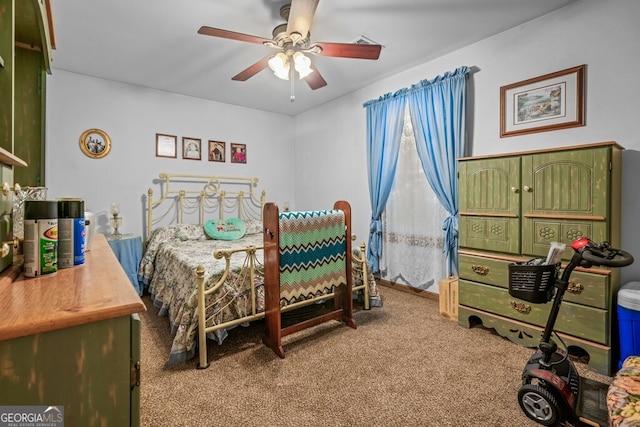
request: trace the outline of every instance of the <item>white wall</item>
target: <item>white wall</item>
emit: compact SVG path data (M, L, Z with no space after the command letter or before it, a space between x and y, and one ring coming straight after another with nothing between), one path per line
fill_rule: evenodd
M397 75L295 117L296 163L305 165L296 176L296 204L306 209L325 205L334 199L345 198L352 203L354 232L358 235L358 241L367 240L371 211L368 193L366 163L354 159L365 159L366 120L363 105L366 101L465 65L478 68L469 79L471 123L469 130L471 154L477 155L519 151L613 140L626 148L623 157L623 179L622 246L636 255L638 262L622 270L622 282L640 279L640 225L636 220L640 205L640 195L637 189L640 166L640 137L637 129L640 93L637 77L640 66L638 52L640 4L637 0L582 0L556 12ZM582 127L500 139L499 134L499 90L501 86L574 66L586 63L586 126ZM385 60L383 49L380 60Z
M143 221L142 200L152 180L160 172L257 176L269 199L281 204L288 201L293 209L323 209L336 200L347 199L353 208L353 228L359 241L367 241L370 213L365 156L365 111L362 105L366 101L465 65L477 68L470 80L470 146L473 155L490 154L613 140L624 146L622 245L640 258L640 227L634 222L640 207L640 194L636 189L640 167L640 139L636 130L640 89L636 82L640 59L637 54L640 28L635 21L640 14L640 2L633 0L582 0L554 13L396 75L293 118L86 77L57 70L48 78L46 179L50 197L83 197L91 210L106 212L111 202L120 202L125 220L124 231L141 233ZM586 63L586 127L500 139L499 134L499 88L510 83L575 66ZM155 132L248 144L248 165L155 158ZM96 160L83 156L78 147L78 138L84 130L95 127L108 131L113 143L112 152L104 159ZM622 270L622 281L640 280L640 261Z
M111 232L106 222L110 204L116 202L120 203L124 223L122 229L124 233L142 234L145 223L146 192L160 172L253 177L259 177L258 190L267 189L267 200L277 202L281 207L285 202L294 203L293 170L293 121L291 117L103 80L54 69L47 82L46 179L49 200L59 197L82 197L87 207L98 214L98 232ZM112 149L106 157L99 159L88 158L80 151L79 140L81 133L90 128L101 128L111 137ZM178 158L159 158L155 156L155 133L178 135ZM182 136L202 139L203 155L200 161L181 159L181 140ZM207 161L207 140L227 141L227 154L225 163ZM247 144L247 164L237 164L229 162L230 142Z

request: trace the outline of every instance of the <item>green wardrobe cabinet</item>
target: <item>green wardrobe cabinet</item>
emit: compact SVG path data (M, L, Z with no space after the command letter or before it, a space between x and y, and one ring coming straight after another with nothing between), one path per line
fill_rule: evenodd
M538 344L551 304L531 304L508 295L508 264L547 255L551 242L566 243L565 261L571 257L570 242L584 236L598 242L608 241L617 248L620 242L620 213L621 149L614 141L554 149L459 159L459 324L466 327L481 324L516 342L532 347ZM619 284L619 273L617 269L593 268L579 269L572 275L567 295L560 312L556 329L570 349L582 356L588 356L590 369L609 375L614 371L618 342L616 327L615 297Z

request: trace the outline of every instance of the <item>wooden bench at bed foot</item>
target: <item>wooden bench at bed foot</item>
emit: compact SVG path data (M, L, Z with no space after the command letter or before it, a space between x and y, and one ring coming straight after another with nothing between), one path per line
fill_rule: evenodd
M609 425L613 427L625 427L640 426L640 356L629 356L624 361L622 367L617 373L613 381L608 389L607 398L607 404L609 416Z

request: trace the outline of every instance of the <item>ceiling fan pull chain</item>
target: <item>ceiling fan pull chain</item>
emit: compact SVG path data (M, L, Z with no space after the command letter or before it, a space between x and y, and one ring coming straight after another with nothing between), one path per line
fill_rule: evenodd
M295 101L294 84L295 78L294 73L294 69L293 64L290 63L289 68L289 77L291 89L290 96L290 102L294 102Z

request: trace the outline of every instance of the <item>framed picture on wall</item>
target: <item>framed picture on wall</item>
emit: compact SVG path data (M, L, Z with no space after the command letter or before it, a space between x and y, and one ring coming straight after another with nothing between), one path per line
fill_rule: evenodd
M584 126L584 84L585 64L571 68L511 84L500 88L500 137L504 137Z
M156 157L160 157L177 158L177 136L173 135L162 134L156 133Z
M95 129L89 129L82 133L80 140L80 148L83 153L89 157L94 158L101 158L106 156L111 151L111 141L109 135L102 130L93 128Z
M230 143L231 153L231 163L241 163L246 164L247 162L246 144Z
M197 160L201 160L201 139L182 137L182 158L184 159Z
M225 148L226 143L225 142L209 140L208 143L208 155L209 161L220 162L225 162L226 146Z

